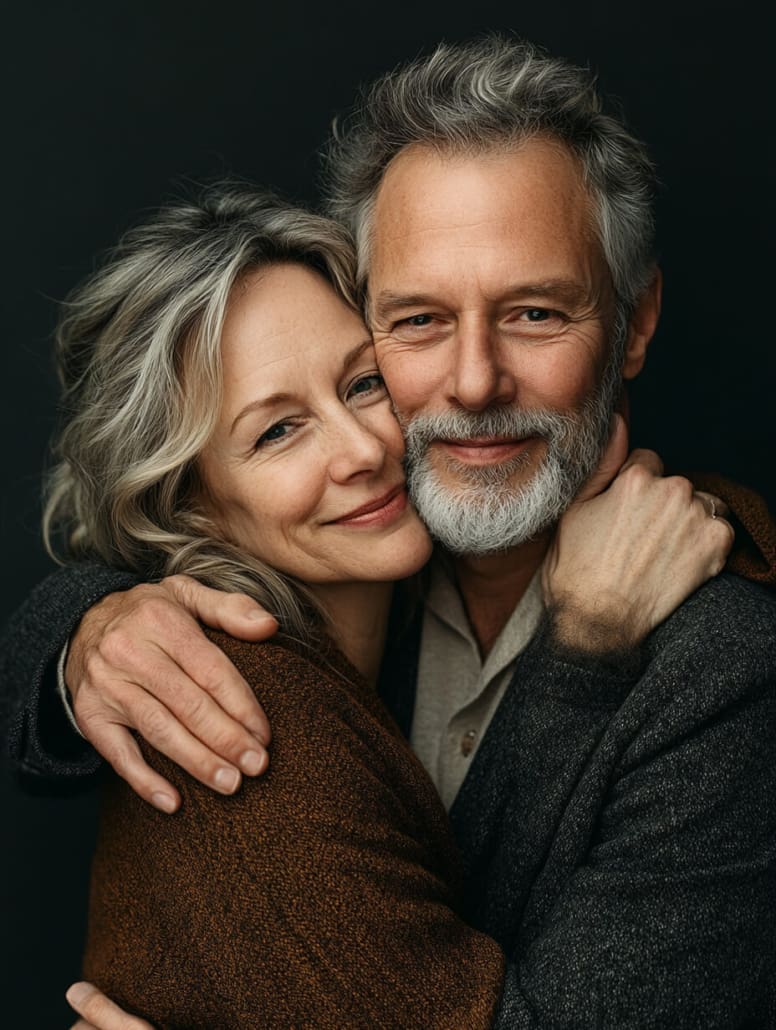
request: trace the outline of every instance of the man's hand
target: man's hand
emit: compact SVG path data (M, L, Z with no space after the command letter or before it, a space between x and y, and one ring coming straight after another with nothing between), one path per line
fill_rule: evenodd
M652 450L634 450L607 488L607 484L627 451L627 434L622 417L616 416L612 437L600 467L559 524L543 568L543 589L559 640L573 649L595 653L627 649L638 643L681 604L695 589L722 570L733 542L733 529L724 517L728 510L720 499L694 490L689 480L675 476L663 478L662 462Z
M73 1009L82 1017L72 1026L70 1030L155 1030L148 1022L128 1014L114 1003L95 986L86 982L80 982L72 985L66 993L66 998Z
M252 691L220 649L204 636L198 620L242 639L257 641L270 637L278 630L276 620L245 595L225 593L208 588L187 576L172 576L155 585L141 585L126 592L110 594L85 614L70 644L64 678L73 700L74 715L83 735L140 796L164 812L175 812L181 801L176 789L147 765L129 729L136 729L147 741L203 783L226 795L236 791L242 774L259 775L268 766L269 724Z

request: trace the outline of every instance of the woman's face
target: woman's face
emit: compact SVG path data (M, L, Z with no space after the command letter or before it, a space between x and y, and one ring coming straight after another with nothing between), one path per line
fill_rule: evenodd
M404 450L402 436L376 363L370 335L359 317L339 299L323 277L303 266L285 263L247 274L235 287L229 302L221 343L224 385L223 402L215 433L199 460L210 511L228 539L279 570L310 584L395 580L415 572L429 558L430 538L408 502L401 463Z

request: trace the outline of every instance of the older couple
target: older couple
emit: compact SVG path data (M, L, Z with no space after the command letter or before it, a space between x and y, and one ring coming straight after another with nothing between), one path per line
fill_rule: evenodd
M108 788L95 867L86 973L124 1005L160 1026L765 1026L775 1009L773 929L776 761L776 602L765 586L773 529L753 496L718 481L712 495L660 475L656 456L637 452L607 489L602 488L625 457L620 391L642 368L660 310L660 280L652 252L651 168L641 144L603 109L588 74L521 44L496 39L440 49L377 82L331 151L332 209L357 243L356 285L375 347L353 311L347 238L333 225L260 198L224 193L159 215L83 291L62 335L70 408L51 505L75 552L117 569L81 567L48 582L8 632L8 675L29 682L34 658L51 671L75 624L64 671L79 727L141 794L174 817L152 810L115 777ZM16 722L16 757L41 774L91 772L97 763L84 747L80 763L41 746L58 715L35 710L41 679ZM257 646L199 632L191 615L253 640L267 634L252 605L173 577L154 586L132 584L183 572L212 587L248 594L280 623L280 641ZM408 493L437 546L421 581L395 592L389 625L390 583L416 572L429 556L429 540L405 496L401 440L387 394L406 438ZM732 540L723 502L729 502L758 540L716 579ZM274 734L266 777L268 731L252 697L262 702ZM92 997L81 1009L94 1021L104 1003ZM121 722L148 738L141 752Z

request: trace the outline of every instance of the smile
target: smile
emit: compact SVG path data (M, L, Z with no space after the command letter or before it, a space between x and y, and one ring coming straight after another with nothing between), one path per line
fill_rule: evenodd
M541 438L533 436L524 438L514 438L478 437L456 440L436 440L431 446L440 448L450 457L461 463L476 465L498 464L525 452Z
M407 495L404 483L401 483L390 490L390 491L329 523L333 525L360 527L371 527L384 525L392 521L404 512L407 506Z

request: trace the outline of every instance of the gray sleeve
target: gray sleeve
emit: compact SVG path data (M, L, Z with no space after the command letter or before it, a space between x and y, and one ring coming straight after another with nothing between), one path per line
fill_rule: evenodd
M591 825L586 846L569 831L555 842L535 882L512 948L496 1028L667 1028L683 1030L776 1026L776 679L771 648L775 628L766 615L751 621L747 636L729 630L721 603L714 611L714 643L687 618L684 632L665 636L660 665L645 672L641 686L651 685L654 704L648 704L649 690L638 692L618 711L617 723L631 744L608 759L605 739L587 762L563 825ZM589 814L600 789L586 779L609 782L594 821Z
M7 622L0 637L0 719L7 742L7 758L22 784L29 789L60 792L86 785L99 768L101 760L91 747L77 735L67 719L57 692L57 660L65 644L87 610L107 594L133 587L139 581L133 575L96 564L83 564L59 570L40 583Z

